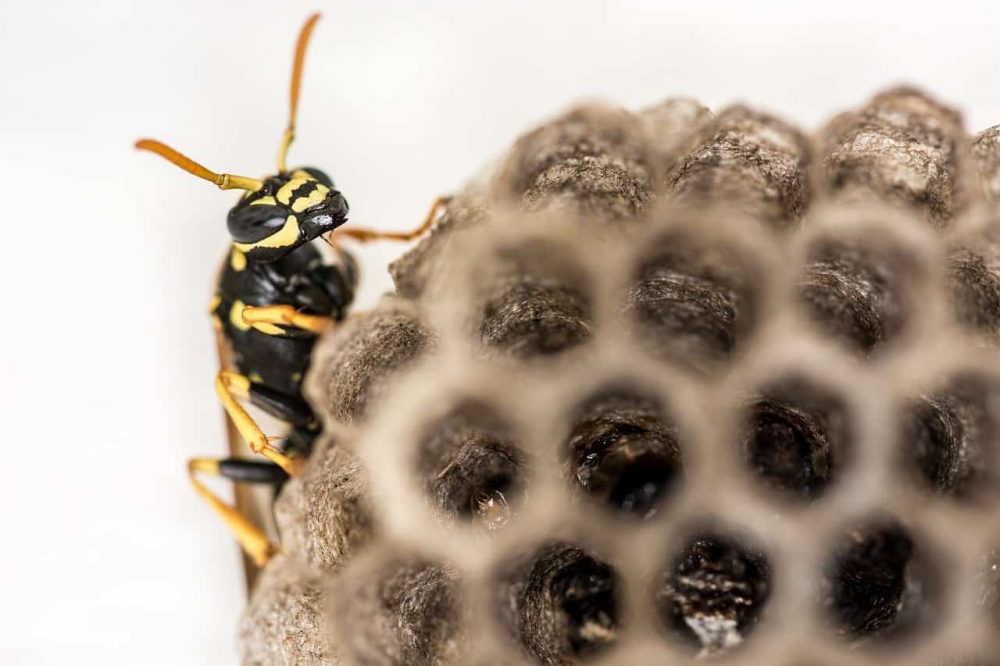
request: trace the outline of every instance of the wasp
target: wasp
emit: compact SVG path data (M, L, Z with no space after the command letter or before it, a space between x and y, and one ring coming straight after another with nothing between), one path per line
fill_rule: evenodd
M409 232L386 232L370 229L339 229L348 220L348 202L326 173L314 167L286 168L286 158L293 139L306 49L319 14L311 15L300 30L295 51L290 90L289 120L279 147L276 173L260 179L212 171L158 140L139 139L134 147L160 155L180 168L223 189L238 189L244 192L227 216L227 229L233 241L223 261L209 311L220 340L220 367L215 382L216 392L232 425L251 450L267 460L202 457L188 461L188 474L195 489L224 520L251 561L260 568L280 549L247 515L246 507L223 501L200 480L199 475L217 476L239 483L273 485L276 491L288 478L298 475L322 427L302 393L302 383L317 338L345 317L353 299L358 277L357 263L351 254L333 240L333 233L363 242L381 239L404 241L416 238L432 226L447 198L439 197L421 226ZM247 402L288 425L284 437L268 437L244 406ZM335 261L330 261L313 241L323 239L335 250Z

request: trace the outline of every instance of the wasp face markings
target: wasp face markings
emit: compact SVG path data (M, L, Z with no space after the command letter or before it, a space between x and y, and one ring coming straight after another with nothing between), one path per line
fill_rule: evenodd
M341 193L322 182L317 176L329 181L322 172L314 169L298 169L290 173L283 173L267 178L260 189L245 195L230 212L227 223L236 248L254 261L273 261L309 241L342 225L346 220L348 205Z

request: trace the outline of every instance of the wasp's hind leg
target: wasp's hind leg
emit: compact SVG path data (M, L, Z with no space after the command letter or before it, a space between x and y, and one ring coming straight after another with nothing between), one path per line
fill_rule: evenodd
M225 522L243 549L251 558L257 566L263 566L279 551L279 547L268 539L266 535L236 508L220 499L199 480L198 474L206 474L245 483L279 484L289 477L277 464L235 459L195 458L188 461L188 471L191 482L196 491Z
M368 242L378 240L408 241L416 239L428 231L433 225L444 207L451 199L447 196L443 196L436 199L422 224L414 229L402 232L388 232L367 228L346 228L337 230L335 235L348 237L360 242Z
M217 375L215 384L217 393L226 412L249 447L256 453L262 454L291 476L295 476L299 473L300 461L290 457L280 450L272 446L269 439L256 422L242 406L239 400L248 400L273 416L296 426L309 424L312 420L313 416L307 405L301 401L274 390L252 384L249 378L238 373L224 370Z

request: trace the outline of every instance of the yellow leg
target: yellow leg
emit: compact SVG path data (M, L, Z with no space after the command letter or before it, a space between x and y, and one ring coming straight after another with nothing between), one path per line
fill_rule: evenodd
M242 316L244 322L262 332L273 335L280 335L284 333L275 325L293 326L318 335L323 333L332 326L333 320L329 317L308 314L299 312L289 305L276 305L274 306L247 306L243 309Z
M263 455L282 468L290 476L296 476L299 471L299 464L271 445L268 438L252 418L239 403L237 399L247 399L249 395L250 379L238 373L227 371L220 371L215 382L216 390L225 410L248 445L255 452Z
M379 240L410 241L422 235L431 228L442 209L449 201L451 197L443 196L436 199L423 223L418 227L410 231L402 232L385 232L367 228L349 228L337 230L336 234L351 238L360 242L367 242Z
M253 560L257 566L263 566L280 550L278 546L270 542L267 536L234 507L224 502L211 492L197 477L197 473L204 473L219 476L219 460L209 458L195 458L188 461L188 471L191 482L196 491L213 509L227 525L243 549Z

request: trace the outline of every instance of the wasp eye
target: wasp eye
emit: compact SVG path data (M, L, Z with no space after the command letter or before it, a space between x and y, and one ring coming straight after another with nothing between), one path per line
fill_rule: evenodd
M264 204L257 205L252 203L248 205L239 205L231 210L227 219L228 229L234 241L241 243L252 243L257 242L277 232L285 224L287 213L283 206Z

